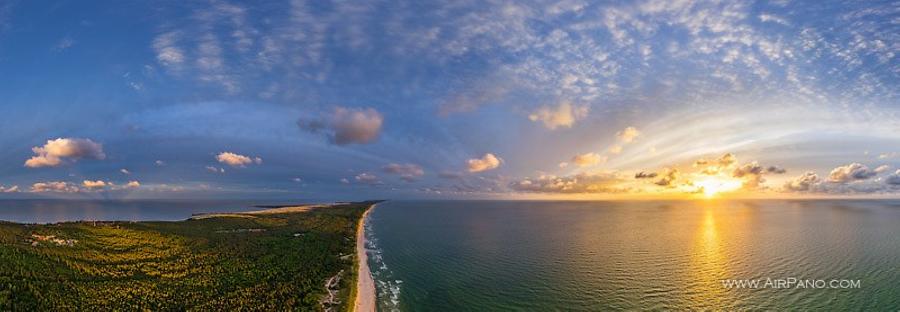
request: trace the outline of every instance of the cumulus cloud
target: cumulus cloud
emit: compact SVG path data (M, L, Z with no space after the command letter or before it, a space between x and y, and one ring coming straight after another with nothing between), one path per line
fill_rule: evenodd
M671 168L666 168L656 181L653 183L660 186L669 187L674 187L677 180L681 179L680 173L677 169Z
M7 187L0 185L0 193L14 193L19 191L19 187L16 185L11 186Z
M102 145L89 139L71 138L60 138L53 140L48 140L44 146L31 148L36 155L32 157L25 162L25 166L30 168L47 167L54 167L63 163L64 159L78 160L82 158L95 159L105 159L106 156L103 151Z
M629 190L618 185L624 180L617 175L610 173L592 174L583 173L571 176L561 177L550 175L543 175L536 178L526 178L522 180L513 182L509 186L512 190L523 192L546 193L619 193L628 191Z
M338 145L357 144L364 144L372 142L376 140L380 134L384 119L381 113L371 108L360 109L352 108L337 107L331 115L321 119L300 120L298 124L300 128L313 133L325 133L329 138L331 142Z
M596 153L586 153L584 154L577 155L571 158L571 163L572 163L581 167L591 166L599 164L605 162L607 158Z
M571 128L577 120L582 119L587 116L589 110L587 106L575 106L567 101L563 101L556 106L542 106L529 115L528 117L531 121L540 122L547 128L553 130L562 127Z
M639 130L632 126L628 126L630 127L627 127L621 131L617 132L616 136L621 142L625 143L629 143L631 142L641 134Z
M870 169L866 166L859 163L853 163L848 165L837 167L832 170L829 175L829 182L838 183L846 183L859 180L865 180L873 177L877 175L876 171Z
M784 185L784 189L790 191L804 192L816 190L818 185L820 185L822 181L815 172L805 172L804 174L789 181Z
M83 186L89 189L100 189L104 188L109 185L107 182L100 180L93 181L89 180L84 180L83 182Z
M756 160L735 168L732 174L733 177L743 179L743 188L755 188L760 186L765 180L763 177L764 174L781 174L787 171L784 169L776 166L762 167Z
M226 169L213 166L206 166L205 169L210 172L213 173L225 173L225 170Z
M469 159L467 162L468 171L473 173L477 172L481 172L498 168L502 164L502 159L498 157L491 153L488 153L480 158Z
M900 186L900 170L897 170L892 174L887 177L885 181L888 184L894 186Z
M356 176L355 175L354 180L360 183L372 185L378 185L383 183L378 179L378 177L372 174L366 173L362 173Z
M727 153L715 159L700 159L694 162L694 167L705 167L702 171L703 174L714 175L732 166L736 161L736 156L731 153Z
M408 182L412 182L424 175L424 170L418 165L409 163L405 164L399 164L393 163L383 167L384 172L392 174L399 175L403 180Z
M259 157L255 157L253 158L246 156L229 152L222 152L216 156L216 160L221 163L234 167L246 167L246 165L255 164L261 164L263 160Z
M31 192L48 192L71 193L75 193L80 191L76 185L67 182L57 181L53 181L49 182L42 182L34 183L31 188Z
M138 181L130 181L123 186L126 188L137 188L141 186L140 182Z
M659 175L655 172L644 172L642 171L635 174L635 179L649 179L657 177Z
M875 173L879 174L885 172L886 172L892 168L888 165L882 165L873 170Z

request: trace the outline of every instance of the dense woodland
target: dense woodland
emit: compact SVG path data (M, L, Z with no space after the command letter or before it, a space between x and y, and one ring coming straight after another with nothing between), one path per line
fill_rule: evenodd
M262 215L229 216L173 222L73 222L44 225L29 225L0 222L0 311L46 310L194 310L209 311L232 310L290 310L317 311L325 307L338 311L351 311L355 284L354 256L356 226L359 219L372 202L361 202L314 209L307 212ZM320 303L326 296L325 281L341 272L337 304L324 306Z

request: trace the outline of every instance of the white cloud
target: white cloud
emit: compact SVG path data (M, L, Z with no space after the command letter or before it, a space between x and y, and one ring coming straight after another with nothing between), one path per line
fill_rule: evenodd
M625 143L629 143L631 142L641 134L639 130L637 128L629 126L630 127L627 127L621 131L617 132L616 136L621 142Z
M806 172L806 173L788 182L784 185L784 189L788 191L795 191L800 192L815 191L821 183L822 181L815 172Z
M120 169L120 173L127 175L129 175L132 173L128 170L123 168L124 169Z
M157 166L164 166L167 164L163 161L161 160L157 160L153 163Z
M583 154L577 155L571 158L570 162L581 167L591 166L599 164L606 162L607 158L596 153L587 153Z
M419 165L407 163L408 164L399 164L393 163L383 167L383 170L388 173L393 174L399 175L404 181L410 182L414 181L420 177L424 175L424 171Z
M230 152L222 152L216 156L217 161L224 164L234 167L246 167L246 165L254 164L254 163L258 165L262 163L262 159L259 157L255 157L253 158L246 156Z
M0 193L14 193L19 191L19 187L16 185L11 186L9 187L5 187L1 185L0 186Z
M80 191L77 186L67 182L55 181L50 182L42 182L34 183L31 188L31 192L48 192L71 193L75 193Z
M468 171L473 173L485 171L494 169L499 167L502 163L502 159L497 157L493 153L488 153L480 158L469 159L467 162Z
M89 180L84 180L83 182L83 186L89 189L101 189L107 187L109 184L107 182L100 180L93 181Z
M549 106L542 106L528 116L531 121L542 122L545 127L552 130L562 127L571 128L577 120L581 119L587 116L589 110L587 106L575 106L567 101L563 101L555 107Z
M829 175L829 181L836 183L845 183L860 180L865 180L873 177L877 175L876 171L871 170L866 166L859 163L853 163L848 165L838 167L832 170Z
M62 164L64 159L78 160L82 158L99 159L105 159L106 156L103 151L102 145L94 142L89 139L69 138L60 138L53 140L48 140L44 146L31 148L36 155L32 157L25 162L25 166L30 168L47 167L54 167Z
M126 188L137 188L141 186L140 182L138 181L130 181L123 186Z
M628 191L628 189L621 186L622 178L614 174L609 173L593 174L583 173L571 176L561 177L550 175L544 175L534 178L527 178L514 182L509 185L511 189L521 192L548 193L619 193Z
M609 153L614 154L619 154L622 152L623 148L621 145L616 144L616 145L611 146L608 150Z
M372 142L377 139L380 134L384 119L381 113L371 108L360 109L352 108L337 107L334 111L328 118L313 120L302 120L297 124L303 129L314 133L325 132L334 144L340 145L353 144L364 144Z
M372 174L366 173L365 172L355 176L354 179L359 183L367 184L372 185L379 185L383 183L378 179L378 177Z
M885 180L887 184L894 186L900 186L900 170L899 168L896 172L888 176L886 180Z
M223 168L212 166L206 166L205 168L208 172L215 173L225 173L225 169Z

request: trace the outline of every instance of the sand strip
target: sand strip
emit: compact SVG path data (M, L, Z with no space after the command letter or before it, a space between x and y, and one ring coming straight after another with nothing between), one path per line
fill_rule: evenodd
M372 312L376 311L375 304L376 306L375 285L368 264L366 250L365 222L370 211L376 207L373 204L362 216L358 224L357 235L357 253L358 257L357 288L354 311L359 312Z

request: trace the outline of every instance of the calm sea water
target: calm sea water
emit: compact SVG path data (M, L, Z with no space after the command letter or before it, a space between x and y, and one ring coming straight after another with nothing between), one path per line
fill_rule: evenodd
M382 203L370 214L368 229L370 261L382 311L595 311L643 309L666 310L900 310L900 201L803 201L543 202L475 201L419 202L393 201ZM722 279L759 279L771 285L790 278L808 281L810 288L789 287L756 289L725 288ZM832 280L846 280L859 282L859 288L814 288L818 279L830 284Z
M50 223L66 221L93 220L116 221L143 221L147 220L162 221L184 220L196 213L221 212L232 212L260 210L253 205L274 205L292 203L283 201L247 200L66 200L44 199L32 199L30 200L0 200L0 220L27 223Z

